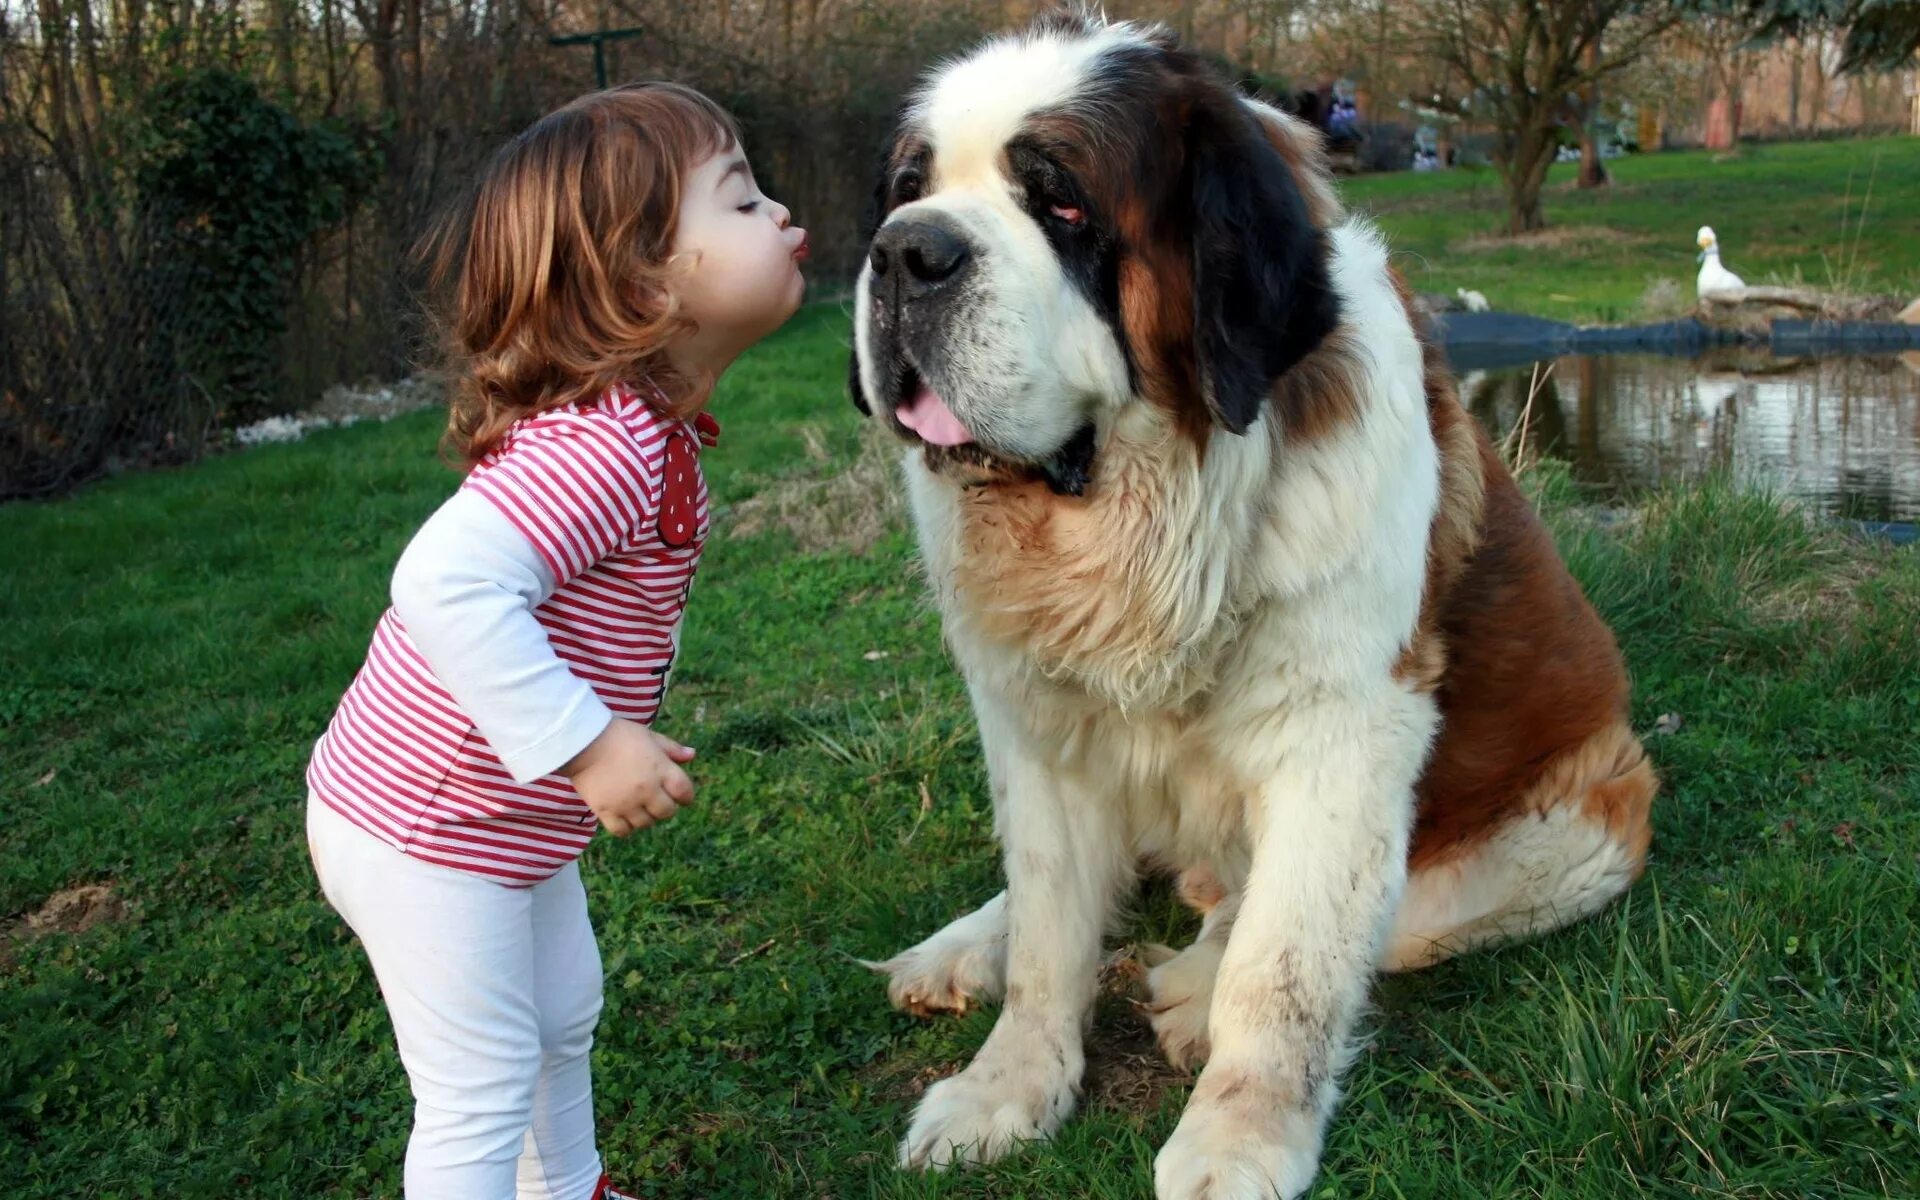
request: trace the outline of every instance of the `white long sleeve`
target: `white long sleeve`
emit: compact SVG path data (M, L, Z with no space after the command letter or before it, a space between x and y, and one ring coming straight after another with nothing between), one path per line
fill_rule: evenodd
M418 531L399 560L392 579L392 602L401 622L434 673L473 722L519 784L549 775L572 759L606 728L613 715L588 682L575 675L556 653L533 613L560 585L538 551L493 504L469 489L456 492Z

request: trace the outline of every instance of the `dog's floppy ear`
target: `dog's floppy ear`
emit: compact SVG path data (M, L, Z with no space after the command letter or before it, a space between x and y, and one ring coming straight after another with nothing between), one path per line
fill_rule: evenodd
M1324 234L1311 223L1306 203L1287 165L1239 102L1224 94L1197 99L1189 122L1187 180L1192 217L1192 260L1195 346L1202 396L1214 420L1231 432L1241 434L1257 419L1279 377L1319 345L1337 323L1340 308L1328 280Z

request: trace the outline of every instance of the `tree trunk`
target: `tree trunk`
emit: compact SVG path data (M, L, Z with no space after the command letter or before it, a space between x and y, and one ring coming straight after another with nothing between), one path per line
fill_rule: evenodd
M1813 40L1811 58L1812 90L1809 99L1809 125L1815 133L1819 130L1822 116L1827 106L1829 78L1826 69L1827 42L1824 34L1815 34Z
M278 86L290 105L297 101L299 82L295 56L295 43L299 33L297 27L301 11L295 0L275 0L271 3L273 58Z
M1790 59L1789 98L1789 132L1796 135L1800 130L1801 87L1805 53L1804 42L1799 39L1795 39Z
M1717 95L1709 102L1704 140L1705 149L1723 151L1732 149L1736 140L1735 120L1732 101L1724 95Z
M1541 194L1556 151L1551 120L1537 118L1527 122L1515 140L1512 155L1500 164L1509 210L1509 234L1516 235L1538 231L1546 227Z
M1581 154L1577 182L1581 189L1590 189L1607 185L1610 181L1600 155L1595 129L1599 113L1599 87L1597 79L1591 76L1582 90ZM1595 72L1599 64L1599 46L1597 40L1588 46L1584 56L1585 70Z
M1537 188L1528 189L1522 184L1509 183L1509 222L1508 231L1510 235L1520 235L1539 231L1545 228L1544 215Z
M1603 187L1610 183L1610 177L1601 159L1597 142L1589 126L1582 132L1580 165L1577 177L1577 186L1583 189Z
M1637 131L1640 152L1647 153L1664 149L1664 138L1661 130L1659 110L1651 107L1641 107Z
M1746 71L1749 65L1741 53L1737 49L1729 55L1729 68L1726 73L1725 84L1725 93L1729 101L1731 148L1737 149L1740 135L1744 104L1744 85Z

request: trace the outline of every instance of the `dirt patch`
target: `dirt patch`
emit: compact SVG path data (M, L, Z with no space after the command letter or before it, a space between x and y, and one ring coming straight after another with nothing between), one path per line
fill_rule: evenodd
M1144 1119L1158 1112L1168 1091L1191 1085L1194 1076L1171 1067L1161 1052L1146 1017L1136 1009L1135 1001L1145 996L1145 969L1125 946L1111 954L1101 966L1100 989L1084 1048L1087 1063L1082 1107ZM876 1099L913 1103L934 1083L956 1073L971 1061L971 1055L956 1061L911 1063L905 1055L895 1055L872 1062L860 1073Z
M82 933L103 922L124 918L127 904L105 884L89 884L63 890L52 895L39 909L20 918L11 932L18 936L33 938L59 933L70 934Z
M1086 1042L1087 1073L1085 1091L1087 1107L1145 1118L1158 1111L1168 1090L1190 1086L1194 1076L1171 1066L1161 1051L1148 1020L1134 1004L1146 995L1145 968L1129 950L1111 955L1102 968L1100 994Z
M804 551L836 550L863 551L902 525L902 507L897 474L898 444L876 429L863 432L860 452L851 465L827 474L773 481L752 497L729 507L722 520L727 536L749 537L775 530L787 531ZM809 459L830 468L831 457L817 431L809 427L801 429Z
M1450 251L1464 253L1483 253L1511 249L1550 250L1585 249L1601 245L1616 247L1627 247L1646 243L1652 240L1649 236L1603 226L1551 226L1542 230L1518 235L1496 234L1481 235L1453 241L1448 247Z
M56 934L81 934L105 922L123 920L128 914L128 904L105 884L88 884L62 890L53 894L36 910L13 919L0 926L0 965L10 964L15 948L20 944Z

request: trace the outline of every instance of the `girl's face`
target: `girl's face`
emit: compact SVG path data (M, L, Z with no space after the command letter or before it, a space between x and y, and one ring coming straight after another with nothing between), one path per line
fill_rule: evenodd
M736 354L779 327L799 307L806 285L799 268L807 256L807 231L792 225L789 210L761 194L742 151L736 146L710 157L686 176L672 252L693 257L693 267L679 290L683 308L699 326L699 339Z

